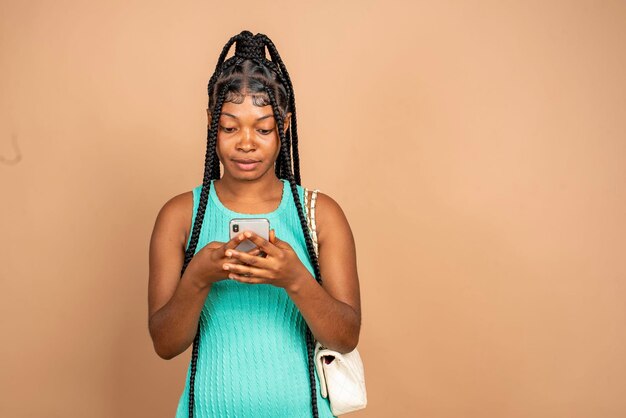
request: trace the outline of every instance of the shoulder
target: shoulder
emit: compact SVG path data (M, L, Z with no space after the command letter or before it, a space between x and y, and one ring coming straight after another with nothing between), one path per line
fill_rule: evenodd
M331 214L337 216L343 214L343 210L338 202L332 197L328 194L321 191L317 191L316 196L316 207L317 211L323 211L327 214ZM320 212L315 212L317 216Z
M193 191L190 190L176 195L168 199L162 206L158 213L155 224L155 228L163 231L173 240L180 241L184 247L188 238L191 227L191 222L193 210Z
M349 223L346 215L340 204L332 197L326 193L318 191L316 195L315 212L315 217L317 228L317 233L321 244L325 237L338 234L351 234ZM309 191L308 199L312 198L312 191Z
M159 212L159 216L164 216L173 218L177 218L182 217L187 215L191 215L191 211L193 210L193 191L189 190L189 191L181 193L170 198L164 203Z

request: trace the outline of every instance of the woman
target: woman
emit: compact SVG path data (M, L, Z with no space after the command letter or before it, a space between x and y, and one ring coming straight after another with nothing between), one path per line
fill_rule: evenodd
M361 321L359 285L357 273L355 245L349 224L340 206L326 194L318 192L316 210L319 261L307 225L304 189L300 184L300 177L294 91L287 70L271 40L266 35L242 31L225 45L209 83L208 140L203 184L172 198L159 211L150 243L149 328L155 350L161 358L170 359L182 353L193 343L192 356L184 389L180 397L176 417L332 417L328 399L321 397L319 379L313 365L314 339L327 347L343 353L351 352L358 343ZM229 239L229 221L234 218L267 218L270 223L269 241L249 231ZM257 247L247 252L234 250L246 238ZM224 60L233 42L236 46L234 57ZM271 60L264 55L267 47ZM225 169L222 177L220 161Z

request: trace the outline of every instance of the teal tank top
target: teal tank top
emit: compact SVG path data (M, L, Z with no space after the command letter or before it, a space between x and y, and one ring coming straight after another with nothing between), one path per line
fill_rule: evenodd
M225 279L213 284L200 314L200 338L194 388L194 416L198 418L303 418L312 416L307 350L305 335L306 323L300 312L283 288L265 284L251 284ZM212 180L204 219L195 253L212 241L228 242L229 238L229 223L232 218L264 217L268 219L278 238L290 244L306 268L314 277L314 271L307 253L304 236L288 180L283 179L283 193L279 206L273 212L257 214L238 213L226 208L218 198ZM177 404L176 418L188 417L188 405L191 362L188 367L185 386ZM319 417L333 417L328 399L321 397L319 377L314 371ZM193 207L192 226L196 217L202 185L193 188ZM304 188L297 184L298 197L304 209Z

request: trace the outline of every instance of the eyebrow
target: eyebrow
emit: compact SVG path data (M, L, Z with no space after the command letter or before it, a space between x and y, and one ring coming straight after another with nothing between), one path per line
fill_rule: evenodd
M269 117L273 117L273 114L270 114L257 118L257 121L265 119ZM238 119L238 117L229 113L223 112L221 113L224 115L229 116L233 118Z

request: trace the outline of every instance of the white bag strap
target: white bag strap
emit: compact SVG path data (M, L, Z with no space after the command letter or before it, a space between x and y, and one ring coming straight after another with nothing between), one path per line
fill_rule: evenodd
M311 234L316 256L319 256L317 238L315 219L315 205L318 189L313 190L311 198L311 203L310 208L308 202L308 189L304 186L304 197L305 215L308 228ZM316 364L318 368L318 373L322 380L322 387L323 396L326 397L325 393L326 391L322 368L321 358ZM320 344L317 340L314 340L317 346L316 353L320 349L327 348Z
M315 212L315 206L317 197L317 193L320 189L314 189L312 193L311 198L310 209L308 206L308 190L305 186L304 191L304 200L306 211L307 217L306 215L308 225L311 232L314 247L316 255L319 256L318 244L317 237L316 229Z

